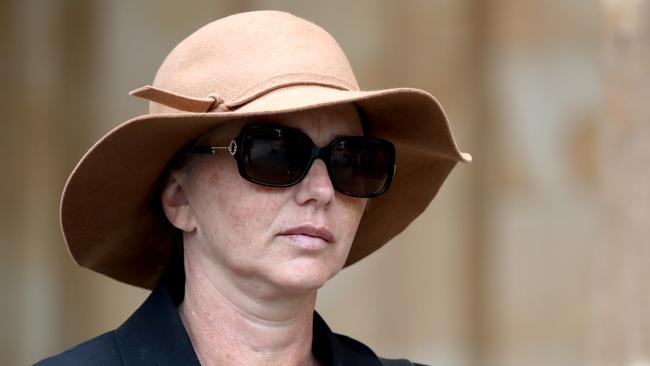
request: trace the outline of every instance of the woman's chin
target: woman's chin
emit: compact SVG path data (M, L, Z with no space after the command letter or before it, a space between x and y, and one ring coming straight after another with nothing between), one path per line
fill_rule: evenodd
M280 287L292 292L307 292L317 290L324 286L326 282L336 274L341 269L326 265L321 261L306 259L295 260L283 267L276 268L281 272L277 274L276 284Z

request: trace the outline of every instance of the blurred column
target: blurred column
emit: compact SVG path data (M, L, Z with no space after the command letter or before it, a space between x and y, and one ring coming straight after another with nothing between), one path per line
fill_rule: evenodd
M595 157L594 142L601 105L600 40L600 9L590 0L556 0L540 1L492 0L485 6L486 22L486 97L488 102L490 127L482 137L486 146L483 156L476 156L475 164L482 166L486 188L484 287L485 296L482 365L507 366L573 366L586 364L585 338L589 319L586 309L590 306L588 269L591 263L589 255L600 236L597 175L598 161Z
M15 365L28 363L30 352L44 353L52 339L61 336L60 327L62 320L59 315L60 283L57 269L63 257L58 250L61 243L57 217L57 193L62 178L61 145L56 132L61 128L55 123L58 109L54 96L61 91L59 61L60 43L57 14L61 14L59 2L10 1L1 3L2 23L7 31L3 31L2 72L3 130L0 136L3 166L2 187L2 210L0 214L1 235L3 254L0 258L1 282L3 288L1 317L3 326L1 345L0 364Z
M601 182L603 205L603 222L607 223L607 231L596 252L593 287L594 305L592 311L592 334L590 341L591 364L598 366L650 366L650 0L605 0L604 6L606 97L603 108L602 127L599 142L599 155L601 163Z

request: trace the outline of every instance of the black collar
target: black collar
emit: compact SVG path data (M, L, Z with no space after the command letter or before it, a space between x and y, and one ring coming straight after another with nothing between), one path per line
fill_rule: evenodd
M123 358L124 366L137 365L178 365L199 366L200 364L193 349L191 342L178 313L167 286L161 284L155 289L139 309L121 326L115 332L115 338ZM363 344L348 337L333 333L321 317L314 311L313 338L312 351L322 364L336 366L359 365L380 366L381 364L375 353Z

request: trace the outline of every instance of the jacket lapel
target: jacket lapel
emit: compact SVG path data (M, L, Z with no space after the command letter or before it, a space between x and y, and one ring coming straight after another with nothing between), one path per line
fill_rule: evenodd
M122 355L125 366L138 365L178 365L201 366L195 354L190 340L166 286L158 285L139 309L121 326L115 332L117 343Z
M333 333L329 327L316 311L314 312L313 335L312 351L317 358L325 365L338 366L381 366L381 362L373 351L362 343L343 335Z

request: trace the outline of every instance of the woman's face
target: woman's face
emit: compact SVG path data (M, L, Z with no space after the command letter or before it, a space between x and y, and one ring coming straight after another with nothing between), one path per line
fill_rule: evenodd
M296 185L285 188L271 188L252 183L239 176L235 159L222 149L214 155L199 156L193 163L186 179L182 185L189 207L188 221L194 230L185 233L185 245L196 245L203 263L222 275L245 279L247 283L251 283L278 290L295 292L319 288L342 268L347 257L367 200L348 196L334 190L323 161L317 158L305 178ZM361 122L353 105L340 105L323 109L307 111L256 121L284 125L302 130L319 146L324 146L338 136L362 134ZM202 145L225 146L248 121L222 126L202 137Z

